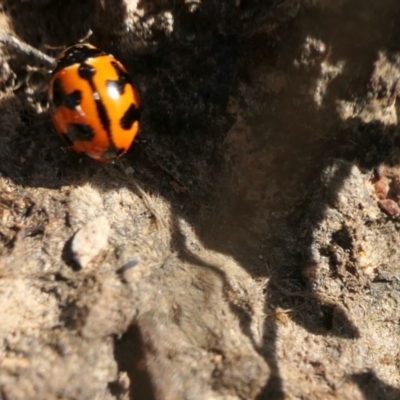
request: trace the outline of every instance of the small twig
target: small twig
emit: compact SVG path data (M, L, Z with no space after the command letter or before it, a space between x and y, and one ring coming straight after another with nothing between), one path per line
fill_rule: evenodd
M21 52L31 57L34 57L39 60L45 63L50 67L54 68L56 64L56 60L52 57L47 55L39 50L21 41L15 37L9 34L5 33L0 33L0 42L5 44L11 46Z

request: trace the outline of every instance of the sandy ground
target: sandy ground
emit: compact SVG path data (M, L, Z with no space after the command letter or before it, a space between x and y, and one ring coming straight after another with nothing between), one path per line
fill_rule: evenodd
M2 45L0 71L0 399L82 399L189 400L400 399L400 250L400 162L397 97L400 92L400 3L395 0L310 0L184 1L17 1L0 1L0 30L54 56L58 53L44 45L61 46L78 40L91 28L92 42L123 60L142 94L143 109L141 133L128 155L114 164L102 164L67 149L54 131L48 113L46 64L7 45ZM81 269L72 258L74 245L85 252L106 238L97 256ZM100 233L83 235L88 226Z

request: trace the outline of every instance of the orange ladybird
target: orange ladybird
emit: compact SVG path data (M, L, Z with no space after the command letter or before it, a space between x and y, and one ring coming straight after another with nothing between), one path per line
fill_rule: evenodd
M126 153L129 149L139 130L140 108L139 96L124 66L111 55L107 54L88 43L80 43L66 48L57 59L57 65L52 74L49 90L49 97L53 122L57 131L75 151L86 154L99 161L106 162L112 161Z

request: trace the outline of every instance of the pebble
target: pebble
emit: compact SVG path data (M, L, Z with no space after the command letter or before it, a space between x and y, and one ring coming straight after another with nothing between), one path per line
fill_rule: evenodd
M379 207L390 216L395 217L399 215L400 213L400 208L398 204L393 200L389 199L379 200L378 203Z
M89 222L78 231L77 231L72 240L71 247L72 256L75 261L81 268L85 268L89 263L107 247L110 230L110 226L106 217L103 215L96 218Z

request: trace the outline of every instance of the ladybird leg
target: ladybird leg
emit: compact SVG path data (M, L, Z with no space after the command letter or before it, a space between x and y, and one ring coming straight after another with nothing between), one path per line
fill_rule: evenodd
M83 43L87 42L89 38L93 35L93 33L91 29L89 29L85 36L80 39L79 42L79 43Z

